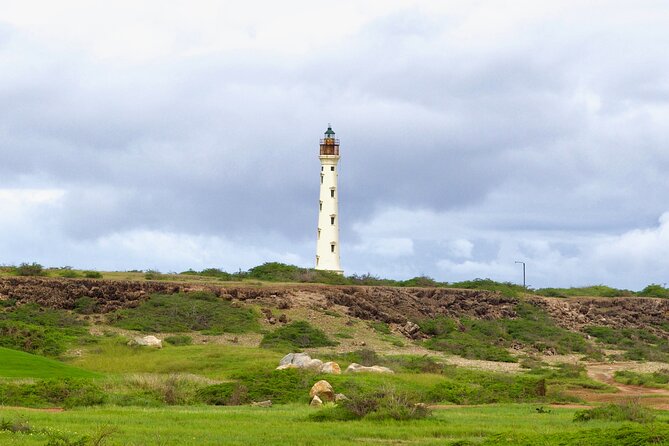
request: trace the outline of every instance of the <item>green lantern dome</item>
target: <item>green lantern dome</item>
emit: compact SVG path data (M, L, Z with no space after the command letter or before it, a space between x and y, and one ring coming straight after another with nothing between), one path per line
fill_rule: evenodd
M335 133L332 129L330 124L329 124L327 129L324 135L325 135L326 138L334 138Z

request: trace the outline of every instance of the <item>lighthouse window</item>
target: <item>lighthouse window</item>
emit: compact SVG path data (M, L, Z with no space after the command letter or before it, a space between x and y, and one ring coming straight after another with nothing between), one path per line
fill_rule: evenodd
M335 244L331 244L331 252L334 253L335 251Z
M335 167L333 166L331 166L330 170L333 171L335 171Z
M318 239L320 239L321 234L321 230L319 227L318 229Z
M331 189L331 197L334 198L335 194L335 190L333 189Z
M323 204L321 200L319 203L319 210L322 211L322 206Z
M323 184L324 176L325 175L321 174L321 184Z
M323 165L322 167L321 165L321 171L325 170L324 169Z
M335 223L335 217L333 216L331 216L331 224L334 225Z

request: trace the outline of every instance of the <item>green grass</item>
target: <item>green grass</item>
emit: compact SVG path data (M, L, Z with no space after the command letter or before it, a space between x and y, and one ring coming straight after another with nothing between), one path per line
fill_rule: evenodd
M664 369L651 373L641 373L629 371L616 371L614 375L615 381L625 384L649 387L654 388L665 388L669 387L669 369Z
M0 347L0 377L7 378L93 378L101 376L100 374L79 368L51 359L15 350Z
M113 426L119 430L105 443L110 446L160 445L165 446L271 445L376 445L380 444L451 445L459 444L508 445L576 446L580 444L617 446L649 443L636 440L654 435L659 445L669 444L669 429L666 425L667 415L661 414L657 423L646 425L622 425L618 422L595 420L585 424L572 422L575 409L554 409L549 413L541 414L536 412L536 405L499 405L434 411L431 417L419 420L401 421L382 421L366 420L343 422L316 422L309 419L315 410L303 404L271 407L267 409L247 407L129 408L105 407L54 413L31 412L12 409L0 409L0 417L6 420L24 419L33 428L33 435L0 431L0 444L11 444L15 446L43 446L49 437L43 430L57 431L72 439L92 434L102 426Z
M584 329L585 332L596 338L598 342L614 348L627 350L622 355L624 359L633 360L644 360L665 362L669 362L669 344L663 339L643 329L633 328L613 329L615 328L604 326L589 326Z
M109 317L110 322L117 327L146 332L177 332L202 331L208 334L235 333L241 333L259 330L258 315L253 309L241 307L208 293L190 293L188 294L162 295L154 295L134 308L119 310Z
M132 373L157 373L161 374L178 373L192 373L215 379L224 379L234 374L243 373L249 370L264 369L276 367L283 354L270 350L238 346L213 345L192 345L176 346L166 345L163 349L135 348L126 345L126 340L122 338L103 339L99 344L86 348L83 355L72 362L75 366L98 372L115 374Z
M330 340L322 330L312 326L307 321L295 321L266 334L261 341L260 347L276 349L290 350L319 347L333 346L337 345L337 342Z
M634 292L630 291L631 290L618 289L603 285L592 285L594 286L563 288L544 288L535 290L534 293L540 295L550 297L623 297L634 296Z
M16 307L14 306L6 307L0 314L0 346L48 356L59 356L69 347L74 344L90 342L91 338L87 335L86 324L75 317L72 313L65 310L43 308L36 304L32 303Z

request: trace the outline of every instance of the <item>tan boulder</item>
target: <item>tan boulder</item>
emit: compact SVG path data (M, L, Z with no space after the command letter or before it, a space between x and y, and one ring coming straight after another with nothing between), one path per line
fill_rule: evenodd
M315 407L320 407L323 405L323 401L317 396L313 396L312 400L311 398L310 406Z
M322 401L334 401L335 395L332 385L328 381L324 380L320 380L313 385L311 389L309 394L310 398L317 396Z
M341 374L341 369L338 363L330 361L323 364L320 370L322 373L333 374Z
M382 366L375 365L370 367L361 365L356 363L351 363L346 370L347 373L385 373L390 374L394 373L392 370L386 367Z

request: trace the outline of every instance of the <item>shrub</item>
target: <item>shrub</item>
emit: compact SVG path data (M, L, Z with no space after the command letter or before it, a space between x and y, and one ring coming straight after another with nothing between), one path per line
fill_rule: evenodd
M312 420L322 421L364 419L362 418L381 420L387 419L402 420L422 419L428 416L430 412L426 405L418 402L414 396L406 392L398 391L391 387L387 387L368 393L361 393L352 395L335 407L323 410L311 416Z
M576 422L584 422L594 420L621 421L628 421L640 423L649 423L654 421L655 417L651 410L645 407L641 406L637 400L631 400L617 404L610 404L576 412L573 419Z
M88 270L89 271L84 271L83 274L85 278L96 279L102 278L103 276L100 272L96 271Z
M369 323L370 327L374 329L377 332L383 334L391 334L391 332L390 328L387 323L378 321L373 321Z
M65 269L60 271L59 270L58 274L60 277L67 278L78 278L82 276L76 271L69 269Z
M172 345L178 346L191 345L193 341L192 337L185 335L176 335L172 336L169 336L164 339L165 342Z
M155 270L147 270L144 275L145 280L160 280L163 278L163 274L159 271Z
M198 275L209 277L215 277L220 280L229 281L234 279L234 276L231 274L216 268L209 268L201 271Z
M87 296L83 296L75 300L73 310L80 314L91 314L95 313L98 307L98 303L97 299Z
M30 264L26 263L21 263L16 269L16 274L19 276L40 276L45 275L44 267L40 264L34 262Z
M665 298L669 298L669 290L663 286L658 284L653 284L646 286L643 290L638 293L639 296L650 297Z
M338 344L334 341L330 340L323 331L312 326L307 321L295 321L265 335L262 340L260 346L266 348L277 348L300 349L316 347L333 346Z
M7 405L34 407L55 406L70 408L75 407L101 405L106 401L106 394L96 385L88 380L69 378L63 379L50 379L29 383L0 383L0 400Z
M237 306L210 293L197 293L166 295L154 295L135 308L120 310L110 316L110 322L114 325L122 328L147 332L173 332L204 331L208 333L240 333L258 330L257 313L250 309Z

